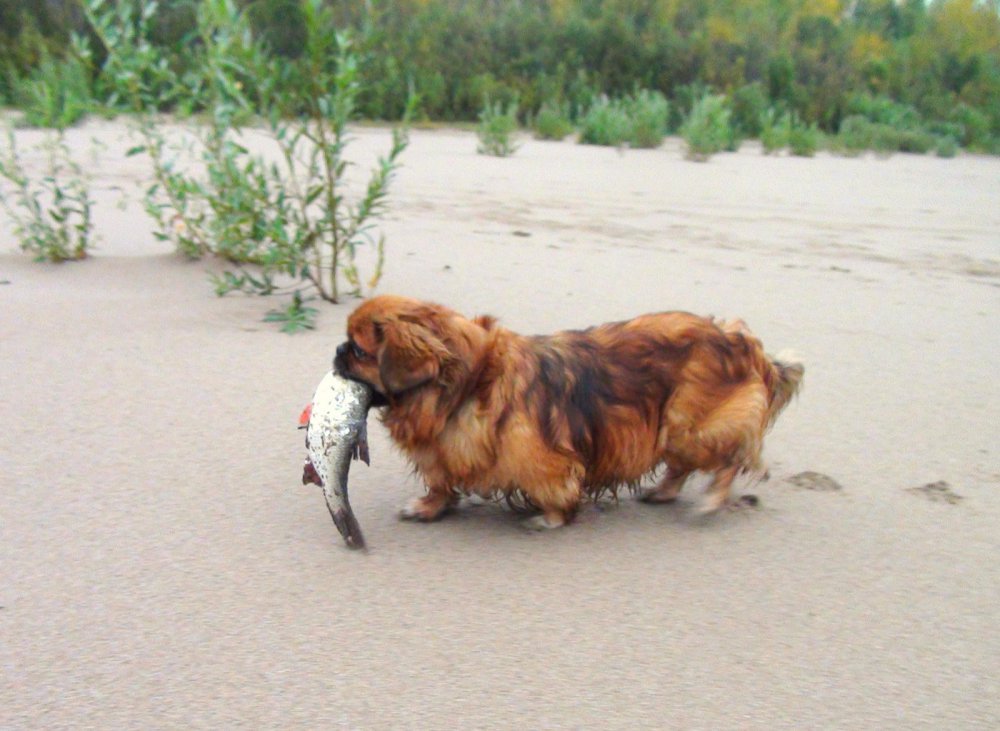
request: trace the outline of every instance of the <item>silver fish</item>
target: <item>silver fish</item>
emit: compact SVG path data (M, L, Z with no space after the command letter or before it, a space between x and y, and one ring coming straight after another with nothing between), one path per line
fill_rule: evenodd
M366 423L372 392L368 386L342 377L331 371L324 376L316 390L312 402L301 414L300 427L305 426L308 456L305 462L302 480L304 484L316 484L322 487L330 515L349 548L364 549L365 541L348 499L348 473L352 459L360 459L369 465Z

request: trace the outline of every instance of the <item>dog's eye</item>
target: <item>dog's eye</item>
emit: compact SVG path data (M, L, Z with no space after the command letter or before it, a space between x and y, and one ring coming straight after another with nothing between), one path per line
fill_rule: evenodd
M362 360L370 359L372 357L355 342L351 340L350 345L351 351L355 358Z

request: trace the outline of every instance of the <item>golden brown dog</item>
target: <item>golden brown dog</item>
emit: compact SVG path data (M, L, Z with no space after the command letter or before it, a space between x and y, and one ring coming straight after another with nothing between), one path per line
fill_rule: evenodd
M642 497L651 503L675 500L687 476L696 469L714 474L705 506L709 511L725 504L737 472L759 470L763 435L800 386L804 370L800 363L773 361L741 322L723 322L682 312L644 315L628 321L547 336L525 337L499 326L491 316L469 319L443 306L396 296L380 296L362 303L348 318L348 340L336 350L335 366L341 374L367 383L376 391L375 403L386 407L382 421L427 484L428 494L408 504L400 516L428 522L442 516L463 494L504 495L519 493L542 512L528 523L535 528L558 527L572 520L582 498L624 485L632 486L663 464L667 469L659 483Z

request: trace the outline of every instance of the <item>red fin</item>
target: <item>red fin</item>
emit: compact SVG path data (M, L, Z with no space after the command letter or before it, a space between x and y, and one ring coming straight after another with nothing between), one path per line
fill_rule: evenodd
M304 427L308 425L311 416L312 404L313 403L309 403L304 409L300 415L298 423L299 427Z

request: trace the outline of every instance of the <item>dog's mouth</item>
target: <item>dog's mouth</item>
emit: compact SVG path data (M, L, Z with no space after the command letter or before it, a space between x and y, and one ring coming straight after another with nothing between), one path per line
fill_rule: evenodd
M347 368L344 357L339 353L333 360L332 366L335 373L343 378L360 383L370 388L372 393L370 405L374 408L388 406L390 402L386 396L382 393L376 385L354 374Z

